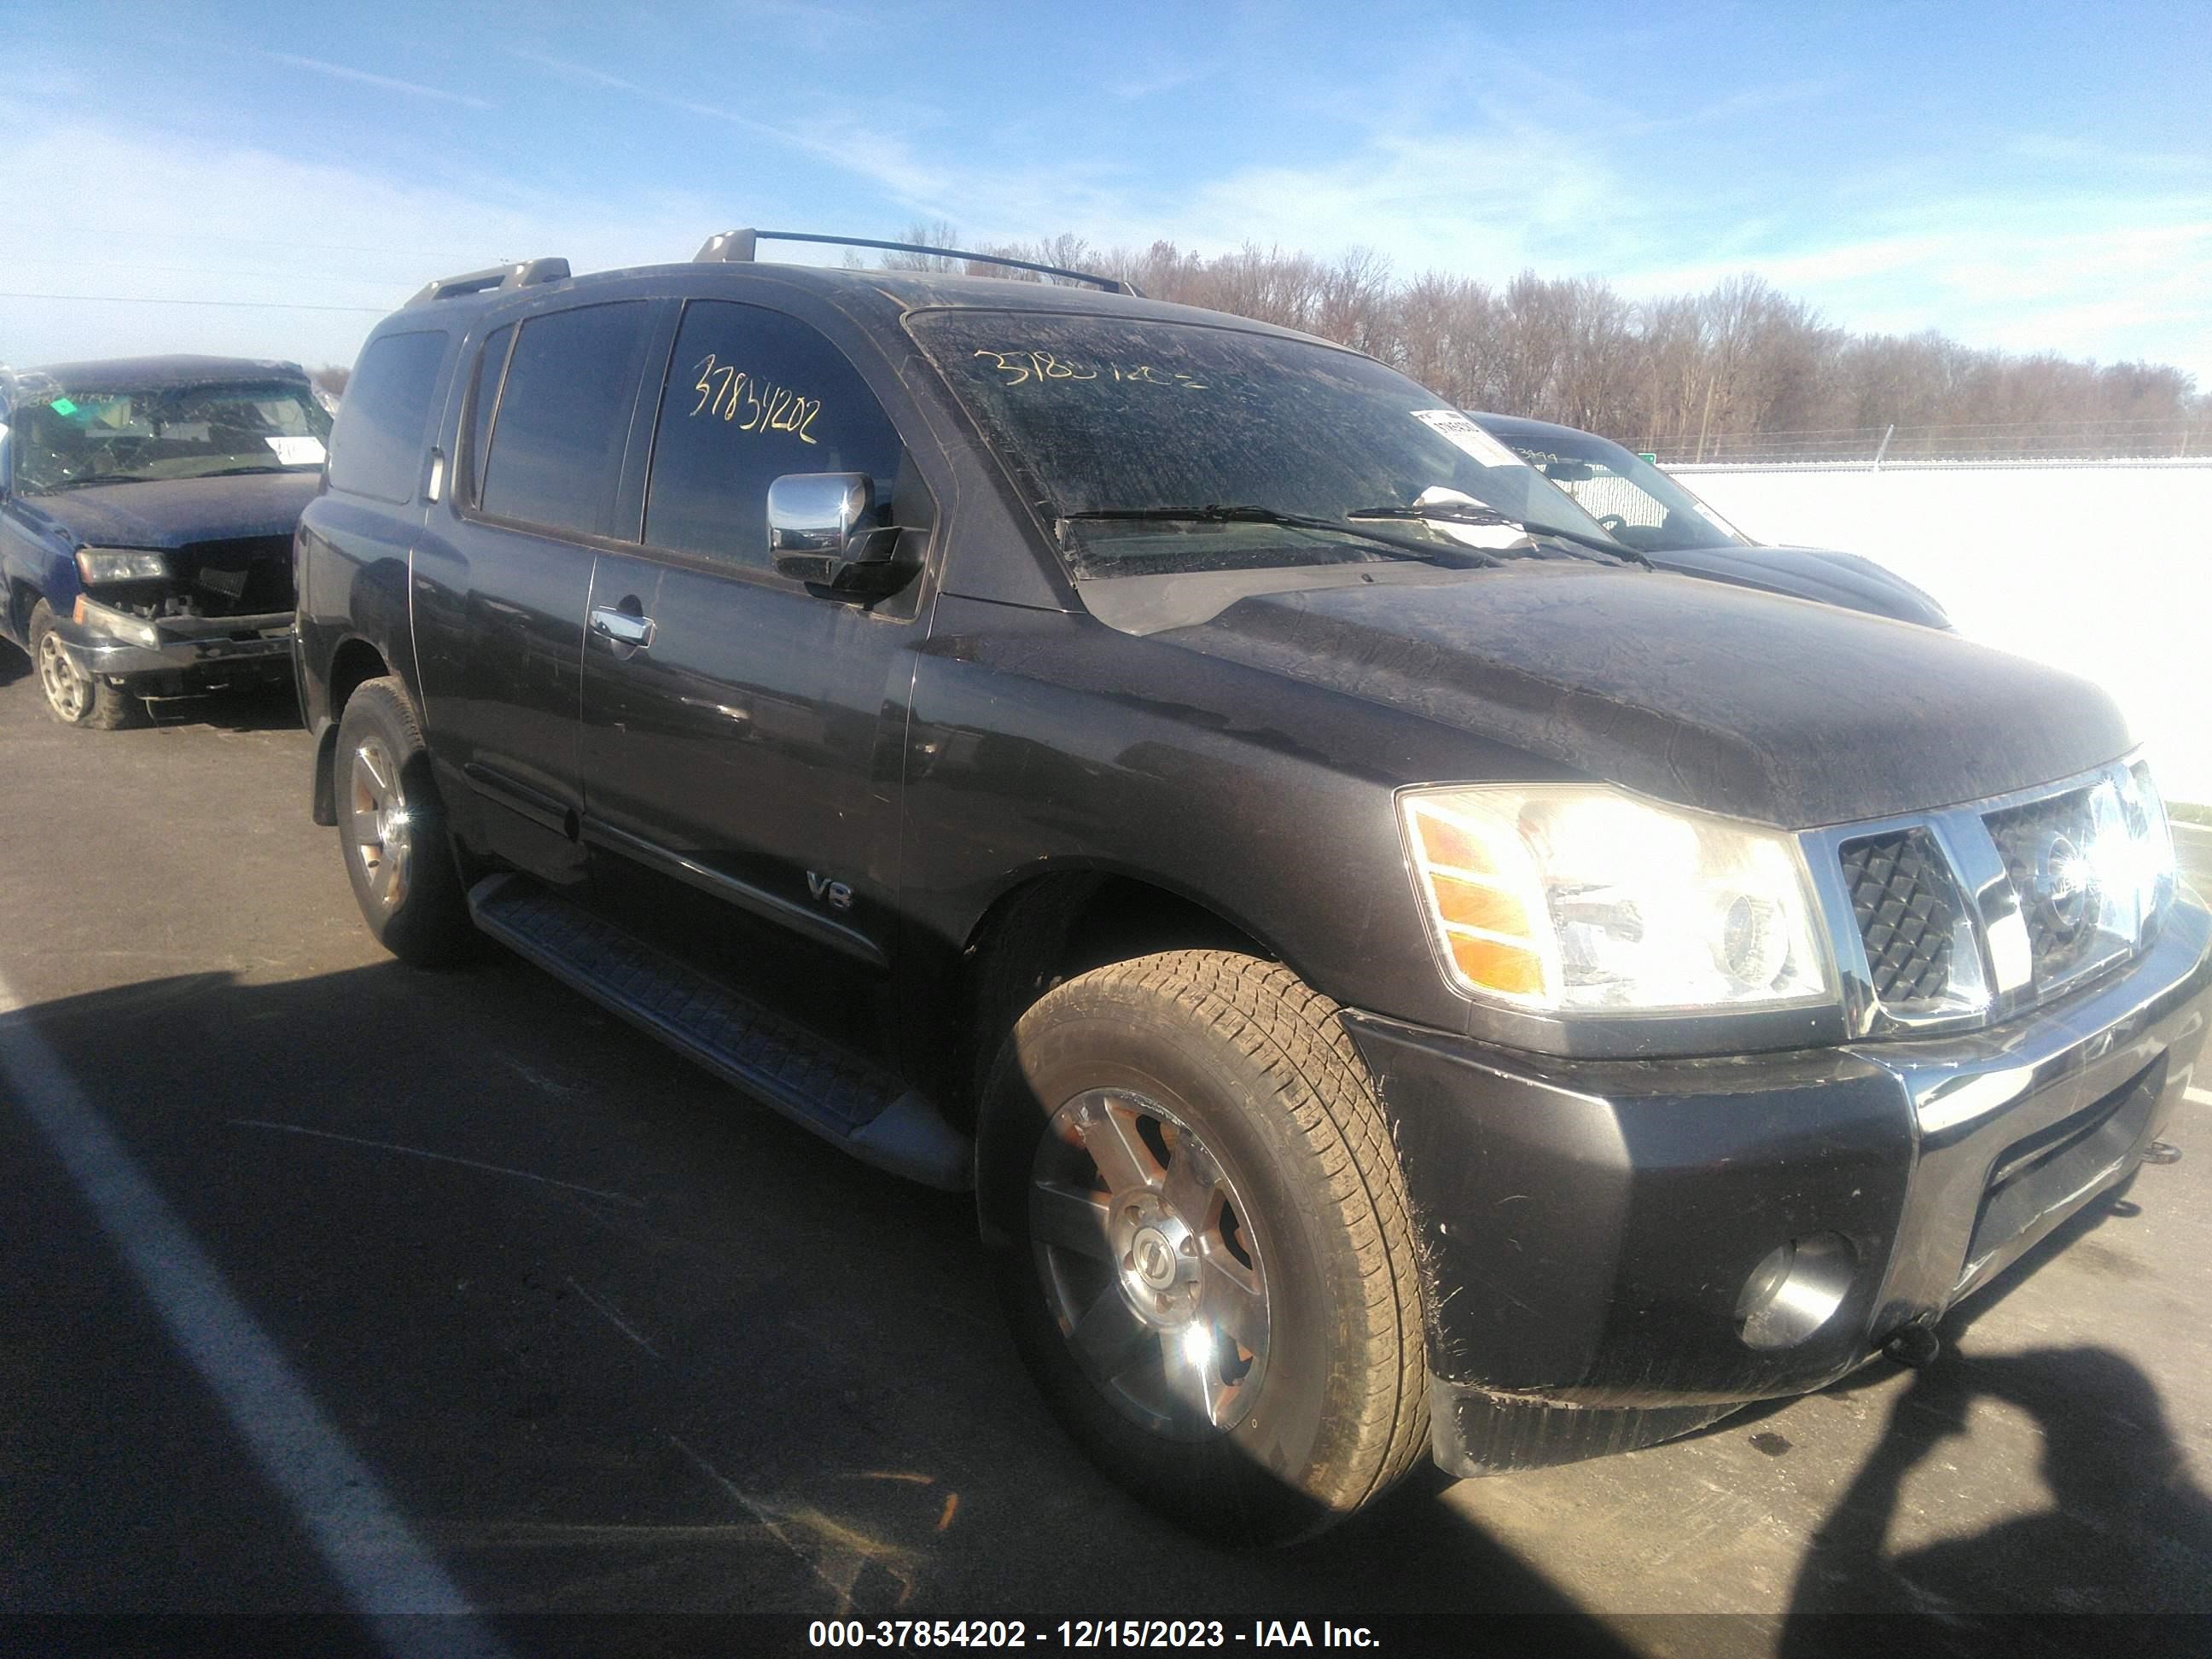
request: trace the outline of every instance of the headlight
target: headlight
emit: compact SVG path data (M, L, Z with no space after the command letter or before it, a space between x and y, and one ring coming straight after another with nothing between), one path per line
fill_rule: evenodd
M1449 978L1463 994L1534 1011L1563 1014L1681 1010L1749 1010L1831 1001L1837 995L1802 857L1790 835L1648 803L1605 787L1476 786L1405 791L1400 797L1401 823L1419 897Z
M2167 815L2147 763L2139 760L2119 769L2092 792L2089 804L2094 832L2075 881L2090 893L2097 924L2120 948L2132 948L2145 940L2174 895L2177 876L2175 850ZM2060 872L2061 883L2071 872Z
M88 585L149 580L164 580L170 574L162 554L149 550L88 548L79 550L75 557L82 579Z

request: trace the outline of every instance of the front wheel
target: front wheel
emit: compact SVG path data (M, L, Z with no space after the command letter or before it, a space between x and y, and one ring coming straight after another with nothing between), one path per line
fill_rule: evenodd
M1050 1404L1111 1478L1187 1526L1236 1542L1275 1544L1312 1534L1380 1497L1415 1464L1427 1441L1425 1370L1419 1286L1402 1182L1372 1085L1331 1004L1279 965L1227 952L1188 951L1104 967L1055 987L1015 1024L986 1091L981 1195L989 1218L1014 1244L1000 1260L1000 1285L1018 1345Z
M135 725L143 717L143 702L121 688L84 672L68 654L56 630L54 615L47 601L40 599L32 611L28 633L30 653L49 714L64 724L90 730L112 731Z
M365 920L381 944L402 960L420 966L442 965L468 955L477 938L417 720L401 681L387 677L362 684L344 704L337 733L335 780L343 855L350 884Z

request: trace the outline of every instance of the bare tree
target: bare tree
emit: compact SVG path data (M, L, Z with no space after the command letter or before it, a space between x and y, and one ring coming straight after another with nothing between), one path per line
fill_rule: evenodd
M2108 365L1968 347L1938 334L1851 336L1753 272L1728 277L1706 292L1629 301L1598 278L1548 279L1526 270L1499 290L1455 273L1431 271L1401 283L1379 252L1355 248L1333 262L1253 243L1211 258L1159 240L1143 248L1098 248L1065 234L982 249L994 255L1125 278L1155 299L1218 309L1336 339L1395 366L1458 405L1557 420L1687 458L1739 450L1747 439L1802 450L1893 428L1893 453L1929 453L1964 441L1984 453L2051 441L2054 433L2155 428L2183 453L2212 445L2212 397L2197 392L2192 377L2169 366L2136 362ZM1064 281L948 257L887 252L880 262L888 268ZM944 222L909 225L901 240L950 246L957 232Z
M946 256L884 250L878 268L895 270L958 273L966 270L965 261ZM950 247L957 245L957 231L951 223L940 220L930 222L913 222L893 240L924 246Z

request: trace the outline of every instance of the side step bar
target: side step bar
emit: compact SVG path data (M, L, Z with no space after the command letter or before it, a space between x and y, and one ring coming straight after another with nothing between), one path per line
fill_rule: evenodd
M945 1120L930 1102L860 1060L831 1048L799 1026L520 875L501 872L478 881L467 896L477 927L579 991L842 1148L872 1165L939 1189L962 1192L972 1186L972 1141Z

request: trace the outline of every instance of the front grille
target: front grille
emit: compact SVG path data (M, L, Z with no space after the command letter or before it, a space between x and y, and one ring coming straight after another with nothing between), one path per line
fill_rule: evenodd
M169 556L171 567L185 592L188 614L211 617L262 614L292 610L295 605L291 536L281 535L205 541L191 544Z
M2094 882L2087 878L2084 860L2098 833L2091 806L2092 789L2085 787L1984 816L1984 823L2002 859L2028 927L2034 983L2045 988L2072 976L2112 947L2113 940L2100 929L2104 900Z
M2006 1020L2074 991L2134 957L2151 937L2174 890L2161 808L2138 762L2119 762L2045 787L1901 817L1801 832L1834 929L1854 1030L1871 1036ZM1854 915L1848 926L1841 915L1846 900Z
M1839 848L1842 868L1878 998L1885 1006L1906 1012L1939 1004L1949 988L1954 929L1959 913L1948 870L1929 835L1917 829L1847 842Z

